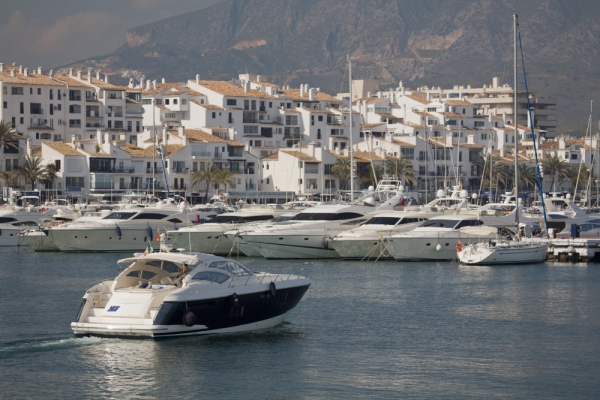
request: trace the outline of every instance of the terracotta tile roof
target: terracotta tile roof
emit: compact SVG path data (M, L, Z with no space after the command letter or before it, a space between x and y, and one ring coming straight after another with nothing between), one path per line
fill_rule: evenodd
M157 89L143 90L143 93L142 91L144 97L149 97L166 91L170 89L176 88L176 87L184 85L184 82L171 82L169 83L157 83L156 88Z
M185 134L188 138L191 143L196 142L217 143L226 143L227 141L202 130L192 129L186 129Z
M10 66L8 67L5 66L4 71L6 72L0 72L0 82L17 84L30 85L39 85L60 86L64 86L63 84L54 80L47 75L40 75L31 73L28 73L28 77L18 73L18 68ZM10 74L10 70L14 68L16 71L14 78Z
M287 90L282 90L281 93L289 97L293 101L309 101L309 94L307 90L304 95L305 96L300 96L300 89L291 89ZM326 93L314 91L314 97L315 101L324 101L332 103L341 103L341 100Z
M467 106L473 106L473 104L469 102L462 100L446 100L445 104L446 103L448 105Z
M281 110L285 113L301 113L301 112L295 109L283 109Z
M227 145L233 147L244 147L247 146L243 143L238 141L232 140L228 141L227 140Z
M156 104L155 107L160 109L163 110L169 110L166 106L162 105L160 105Z
M66 156L82 156L84 155L72 147L71 143L65 142L42 142L42 144Z
M379 127L386 124L385 122L381 122L377 123L372 123L364 124L359 127L362 129L370 129L374 128Z
M465 117L464 115L451 112L442 112L441 114L447 117Z
M248 97L269 98L274 99L277 98L266 93L255 89L252 89L246 92L242 87L234 85L228 82L224 81L199 81L200 86L207 88L207 89L225 96L242 97Z
M311 113L330 113L330 110L328 109L324 110L320 109L304 108L300 109L303 111L305 111Z
M415 114L426 117L437 119L439 119L438 117L434 115L427 112L414 112L414 114Z
M495 115L494 116L493 114L492 119L497 120L503 120L503 116Z
M412 95L406 95L404 96L408 98L423 104L428 104L432 102L428 100L424 97Z
M126 98L126 104L140 104L140 102L134 100L129 98Z
M423 129L427 127L425 125L410 123L412 122L403 122L405 123L400 123L402 124L409 127Z
M374 152L370 152L354 151L353 153L353 157L355 161L360 162L364 162L377 161L381 161L385 160Z
M401 146L402 147L416 147L416 144L413 144L396 139L392 139L392 142L397 144Z
M38 148L32 149L31 153L32 157L37 157L42 155L42 151L41 146Z
M484 146L479 144L472 144L466 143L462 143L461 142L460 147L471 148L484 148Z
M66 84L71 87L82 87L91 88L94 87L86 83L84 83L72 77L71 77L64 75L54 75L54 79L61 81L59 82L63 82Z
M174 96L178 96L182 94L187 93L191 96L204 96L205 98L205 95L190 88L185 87L183 88L171 88L172 91L168 92L163 95L165 97Z
M391 119L401 119L401 117L398 117L392 114L386 113L376 113L376 115L380 115L379 116Z
M354 101L353 100L353 104L357 104L359 102L363 103L361 102L367 101L368 104L373 104L378 103L385 100L389 100L386 98L379 98L367 97L365 98L360 98Z
M202 104L196 101L192 101L194 102L198 105L204 108L212 110L224 110L224 108L220 106L212 104Z
M330 154L336 158L348 158L347 155L343 154L337 154L336 152L332 151L325 151Z
M278 88L279 86L279 85L267 82L259 81L253 81L251 82L257 85L267 87L271 87Z
M263 158L261 159L264 160L277 160L279 159L279 155L278 153L274 153L270 155Z
M101 152L97 152L93 151L94 152L88 152L81 150L82 152L91 157L100 157L102 158L111 157L115 158L114 157L107 153L102 151Z
M281 150L279 151L282 153L284 153L289 155L300 159L304 161L315 162L320 162L319 160L313 157L299 151Z
M140 157L145 158L152 157L153 152L155 156L160 156L154 145L147 148L142 148L128 143L125 146L121 147L122 150L130 153L132 157ZM187 146L179 145L166 145L165 148L167 157L172 155L185 148Z
M103 80L95 79L97 78L92 77L91 84L93 86L95 86L102 89L109 90L113 90L120 91L127 90L119 86L113 84L107 83ZM87 75L82 75L82 77L81 81L86 82L84 83L90 84L87 79Z
M429 143L435 146L448 147L453 147L451 146L447 146L444 139L442 138L439 139L441 140L438 140L434 138L430 138L429 141Z
M208 129L214 131L228 131L228 129L226 128L215 126L206 126L205 129Z

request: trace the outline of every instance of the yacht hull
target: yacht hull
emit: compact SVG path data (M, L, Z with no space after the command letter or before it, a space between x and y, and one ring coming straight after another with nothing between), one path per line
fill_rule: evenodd
M0 228L0 248L7 248L21 246L27 246L27 242L26 244L19 235L23 228L17 227L11 227L6 228Z
M267 259L321 259L325 258L334 259L340 258L340 255L332 248L329 245L322 234L315 235L300 231L293 235L282 235L278 233L272 234L261 234L247 235L241 234L242 239L250 246Z
M74 229L49 229L49 235L58 249L64 252L132 252L144 250L149 242L154 250L160 250L160 243L156 241L150 236L146 228L139 228L135 229L121 228L120 233L113 227L94 227L96 228ZM157 232L156 228L153 232Z
M32 249L37 252L56 252L61 250L54 244L54 242L51 237L47 235L42 231L26 231L21 234L21 239Z
M465 246L462 252L457 253L459 260L463 263L471 265L487 265L510 264L521 264L542 262L546 260L548 253L548 246L543 244L538 245L513 246L507 245L489 246L487 245L483 246L471 245Z
M229 255L230 253L235 254L240 250L224 235L220 232L188 232L179 230L181 231L169 231L169 244L173 245L174 248L184 248L185 251L198 252L223 256ZM190 248L190 242L191 244L191 251Z
M343 238L336 238L329 243L329 247L331 247L344 259L364 259L365 257L369 259L393 259L388 247L389 247L389 242L387 238L383 239L373 237L369 238L365 237L361 238L345 237Z
M456 247L457 242L462 241L479 242L480 238L468 238L456 236L436 237L410 237L390 238L390 243L388 247L391 254L396 261L450 261L457 258ZM481 238L482 242L490 238ZM441 249L437 249L439 243Z

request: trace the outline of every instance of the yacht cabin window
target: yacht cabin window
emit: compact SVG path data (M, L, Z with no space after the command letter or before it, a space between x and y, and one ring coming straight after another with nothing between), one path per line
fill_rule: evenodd
M198 281L204 281L215 282L220 284L227 281L230 278L229 275L220 272L214 271L203 271L194 275L191 279Z
M134 212L114 212L103 218L104 219L106 219L127 220L137 214Z
M456 219L447 220L439 219L433 219L425 222L418 227L442 228L451 228L458 229L464 226L473 226L482 225L484 222L473 219L456 221Z
M17 219L12 217L0 217L0 223L8 223L17 221Z
M233 261L228 261L224 260L222 261L218 261L212 262L209 266L209 268L213 268L222 270L231 273L235 275L246 275L252 273L244 267L237 263Z
M342 213L300 213L295 215L291 220L302 221L330 221L345 220L362 217L363 215L357 213L349 212L344 212Z
M134 220L139 219L145 219L160 220L165 218L169 216L165 214L155 213L140 213L133 218Z

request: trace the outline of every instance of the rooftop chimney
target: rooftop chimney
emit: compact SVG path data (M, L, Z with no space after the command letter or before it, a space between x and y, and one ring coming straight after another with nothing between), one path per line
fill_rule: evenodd
M92 82L92 78L91 71L92 70L88 71L87 80L87 82L91 84Z
M493 77L492 86L492 88L498 88L498 77Z
M100 77L100 70L97 70L96 73L96 79L98 80L102 79Z
M96 136L97 144L101 147L103 143L102 131L101 130L97 130L96 132Z
M10 74L12 77L15 77L15 69L11 69Z
M19 74L23 74L23 67L21 64L19 67Z
M150 90L151 88L151 82L152 81L148 80L146 82L146 90Z
M165 84L166 82L164 76L161 81L162 84Z
M128 87L131 88L135 87L134 86L134 82L133 78L130 78Z
M305 93L305 89L304 84L301 84L300 89L300 97L304 97Z
M49 71L49 77L51 77L52 79L54 72L52 69Z
M156 90L156 80L153 80L152 82L152 86L153 90Z
M314 89L312 88L310 89L309 90L309 101L314 101Z
M109 75L107 74L105 74L105 78L104 79L105 83L109 83Z
M259 75L257 75L256 80L258 82L260 82L261 78L261 76Z
M37 69L37 73L38 75L42 75L42 67L38 67Z
M0 63L0 72L4 72L4 64L2 63Z
M23 75L27 77L28 75L28 68L24 68L23 73Z
M200 79L200 75L198 74L196 74L196 84L199 84Z
M77 79L81 80L82 76L82 72L83 71L79 70L77 72Z
M73 68L69 68L69 76L71 76L72 78L73 74Z

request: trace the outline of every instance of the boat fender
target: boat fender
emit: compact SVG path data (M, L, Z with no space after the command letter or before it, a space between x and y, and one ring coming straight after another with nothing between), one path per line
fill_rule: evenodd
M238 295L234 292L232 296L231 302L232 301L233 308L237 310L239 307L239 302Z
M459 253L463 251L463 246L462 242L457 242L456 247L456 251L459 252Z
M196 214L195 219L195 221L197 224L200 223L200 218L199 214Z
M197 320L196 315L191 311L189 310L184 313L182 320L183 324L188 327L191 327L196 324Z
M148 225L147 230L148 234L151 239L153 236L153 232L151 227L149 226Z
M436 251L440 251L442 247L439 243L436 245Z
M274 282L270 282L270 292L272 297L275 298L277 293L276 286Z
M122 231L121 233L121 229L117 224L116 226L116 231L119 237L121 237Z
M155 239L156 242L160 242L161 237L160 234L161 233L158 233Z

